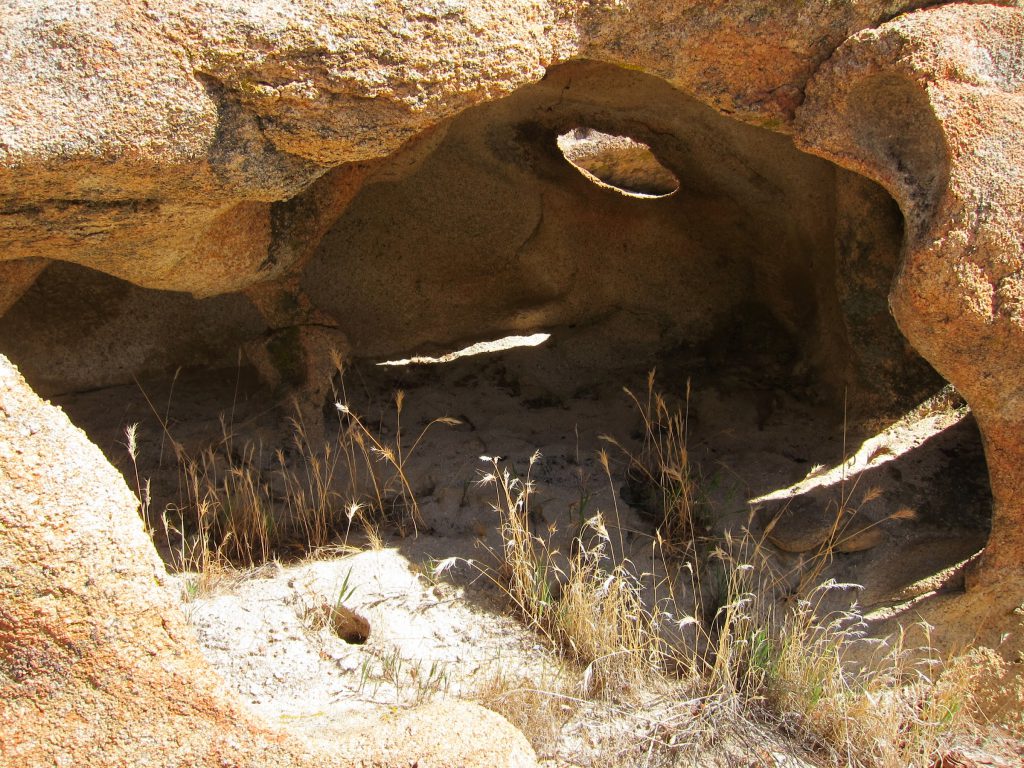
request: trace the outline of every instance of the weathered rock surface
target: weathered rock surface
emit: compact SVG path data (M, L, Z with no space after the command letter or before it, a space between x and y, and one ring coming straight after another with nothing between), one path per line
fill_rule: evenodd
M837 508L836 504L829 504L827 499L818 494L789 499L771 509L762 510L761 517L767 532L767 541L785 552L823 554L860 552L877 546L885 540L885 534L878 521L872 519L861 509Z
M580 31L579 54L654 74L722 112L753 123L786 131L802 98L805 83L842 42L857 32L932 3L925 0L885 0L857 3L811 2L793 6L771 0L664 3L657 0L638 0L628 3L609 1L586 4L577 18ZM1014 0L997 5L1020 5Z
M223 367L236 365L239 346L262 333L266 324L258 311L243 295L233 294L198 300L185 293L144 289L105 274L64 262L53 262L0 321L0 332L4 353L23 363L23 372L40 394L48 396L129 381L141 372L173 372L178 366ZM48 351L43 357L36 353L41 348ZM17 266L27 262L10 262Z
M62 4L18 2L5 11L0 75L8 85L0 99L0 186L4 215L0 220L5 260L39 255L81 263L146 287L189 291L201 297L235 290L279 276L293 263L277 251L283 225L296 205L273 205L296 197L331 167L387 155L412 136L476 101L496 97L541 76L552 51L543 20L551 15L542 4L518 2L490 5L436 4L405 16L389 5L353 4L331 10L318 3L240 5L216 2L134 4L129 2ZM323 204L322 198L304 208L315 213Z
M1018 10L980 7L933 9L912 14L850 38L812 81L798 123L800 144L882 184L899 203L906 223L901 265L890 294L891 308L906 338L969 400L984 438L994 499L993 531L975 580L1004 583L1006 611L1020 604L1024 586L1024 397L1024 273L1024 171L1024 48L1024 13Z
M65 765L92 766L132 765L246 766L355 765L506 766L520 768L536 763L524 737L497 715L470 704L444 704L407 712L366 731L347 734L345 741L316 749L273 732L232 702L200 653L180 610L176 594L164 585L165 572L137 512L138 502L115 469L60 410L39 399L5 358L0 357L0 715L3 719L0 760L5 766Z
M39 3L21 0L5 8L0 75L7 86L0 98L0 234L4 260L40 256L77 262L144 286L212 295L275 279L302 258L276 254L282 221L299 201L281 210L278 201L292 200L331 167L387 156L410 139L470 106L492 100L543 77L546 67L576 57L589 57L653 73L726 113L783 129L789 124L804 84L817 67L849 35L924 3L881 0L851 5L809 4L797 12L768 0L752 3L551 3L532 0L427 3L407 13L392 4L349 4L329 8L315 2L237 4L207 0L150 3L144 8L130 2ZM338 208L320 211L330 219Z
M558 137L558 145L566 159L580 170L586 177L629 194L653 196L663 196L671 194L680 188L678 179L658 161L647 145L624 136L614 136L587 128L577 128Z
M415 143L384 164L323 239L301 282L312 301L340 323L357 355L397 355L510 333L559 328L625 317L646 330L634 332L633 344L612 353L618 359L649 360L652 349L705 342L724 333L747 305L761 305L822 372L845 360L846 332L828 313L834 235L831 217L819 214L834 209L834 167L794 150L789 138L731 121L653 77L596 62L579 62L551 68L544 80L499 101L468 110L448 124L444 136L424 149ZM658 159L683 185L672 197L645 200L623 196L586 180L563 156L556 137L582 124L647 143ZM379 301L377 283L388 285L388 302ZM759 333L772 334L771 325L763 323Z
M257 729L240 709L230 704L205 666L169 589L162 586L163 568L136 512L138 502L117 472L59 410L39 400L5 359L0 362L0 534L3 540L0 573L0 703L4 724L0 758L5 765L138 765L239 763L265 750L262 764L297 765L299 749Z

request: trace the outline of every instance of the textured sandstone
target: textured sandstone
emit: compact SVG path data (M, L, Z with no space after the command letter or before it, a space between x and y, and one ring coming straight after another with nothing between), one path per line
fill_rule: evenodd
M403 19L391 5L353 4L332 11L319 3L151 3L144 9L131 2L58 4L14 2L0 33L0 74L7 86L0 96L0 235L6 245L0 259L46 256L80 263L146 287L189 291L200 297L233 291L280 276L302 253L281 253L280 219L324 205L287 203L333 166L384 156L416 134L473 103L499 96L543 74L543 64L553 57L545 21L551 14L542 3L475 4L439 2Z
M679 180L658 161L648 146L625 136L615 136L588 129L576 129L559 137L557 143L567 160L582 171L585 176L625 192L641 195L662 196L675 192L679 187Z
M496 98L544 75L544 66L554 58L551 9L547 3L528 0L490 3L432 0L407 9L392 3L350 3L331 6L318 2L234 4L213 0L151 3L152 20L189 51L194 70L216 81L251 114L257 115L266 136L279 150L326 166L386 156L424 129L480 101Z
M496 3L437 0L408 10L391 3L353 3L330 7L314 2L236 4L215 0L138 4L127 2L38 3L22 0L7 4L0 34L0 76L7 86L0 98L0 236L5 244L0 260L45 256L80 263L141 285L209 296L277 278L302 259L275 254L281 201L292 199L333 166L387 156L405 142L469 106L498 98L543 77L546 68L574 57L589 57L653 73L727 114L786 131L807 79L841 42L853 33L924 3L883 0L854 4L810 3L796 10L772 1L663 4L650 0L555 3L521 0Z
M0 360L0 534L2 538L0 577L0 710L4 723L0 760L6 765L76 764L99 765L215 764L219 760L238 762L265 750L265 764L297 765L296 749L260 731L225 697L204 663L168 588L162 586L163 568L137 514L138 503L117 472L59 410L41 401L6 360ZM134 730L145 723L145 734Z
M31 286L47 265L46 259L37 258L27 258L14 261L0 262L0 316L6 313L21 297Z
M579 49L582 55L654 74L730 116L785 131L802 99L804 84L843 41L863 29L875 26L898 15L934 3L927 0L870 0L866 2L835 3L827 2L782 3L777 0L724 0L666 3L659 0L634 0L628 3L608 0L583 5L576 19L580 32ZM999 5L1020 5L1014 0Z
M139 288L127 282L72 264L53 262L0 321L3 352L22 363L22 371L38 393L47 396L131 381L132 377L147 373L173 374L179 366L227 367L237 364L239 346L263 332L264 322L252 304L239 294L197 300L188 294ZM36 350L47 349L46 356L38 356Z
M778 322L813 349L841 345L843 340L821 340L835 329L821 326L810 264L833 246L830 222L816 213L832 207L833 167L794 150L789 138L732 122L653 77L594 62L579 62L550 69L543 82L522 88L508 98L467 111L447 125L445 135L425 152L415 143L398 155L383 178L376 176L328 232L302 277L306 293L344 328L357 355L392 355L496 335L593 322L615 315L633 316L649 329L636 340L637 359L645 359L653 345L707 340L747 302L770 305ZM581 124L647 142L660 162L684 184L671 198L647 200L626 197L594 185L568 163L557 146L558 135ZM378 300L379 282L388 285L388 301Z

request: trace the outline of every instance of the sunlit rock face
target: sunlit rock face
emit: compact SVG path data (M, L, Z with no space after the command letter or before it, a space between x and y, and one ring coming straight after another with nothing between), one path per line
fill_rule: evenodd
M600 186L618 191L623 194L643 199L669 196L679 190L679 181L674 174L662 165L647 145L625 136L618 136L601 132L588 127L576 127L558 137L557 144L568 162L578 169L584 176Z
M800 145L881 183L898 203L906 223L899 270L888 294L893 313L905 337L970 401L983 435L995 502L992 535L979 569L969 576L968 582L1014 584L1002 597L1003 606L1019 604L1024 576L1024 443L1020 438L1024 417L1022 392L1024 264L1024 141L1024 63L1019 42L1024 31L1024 12L981 6L977 8L939 8L898 18L876 30L862 32L846 42L810 84L798 124Z
M937 371L968 398L983 434L995 503L990 544L967 582L991 615L1008 615L1024 591L1024 338L1024 177L1024 10L982 2L916 10L927 2L786 3L541 2L229 3L218 0L51 3L20 0L5 7L0 46L0 347L45 394L75 391L162 372L236 362L241 348L269 382L302 391L301 401L315 412L327 390L311 380L330 370L329 351L375 357L442 351L505 333L597 334L608 364L642 364L659 354L734 355L787 370L806 396L849 406L853 417L889 416L927 389ZM24 484L48 482L17 455L33 446L34 422L53 418L10 368L5 368L2 449L9 483L20 483L3 513L25 515L37 496L52 514L73 509L76 522L29 541L2 527L0 537L25 570L88 562L103 547L66 547L80 529L118 538L102 510L80 502L97 489L75 482L44 496ZM135 700L122 662L82 667L74 656L100 635L58 637L31 605L72 600L37 580L6 583L12 602L9 637L61 640L38 679L57 688L65 669L86 669L118 696L100 701L111 728L73 734L96 749L159 687L176 696L197 673L188 660L137 678ZM124 603L145 606L139 638L118 635L116 642L172 657L190 644L135 577ZM234 719L233 707L211 688L201 701L211 725ZM116 584L102 602L83 592L97 627L120 610ZM102 552L135 568L153 552L134 534L134 543ZM128 525L131 501L101 470L91 471ZM242 738L273 742L285 765L303 758L246 725ZM46 704L46 690L17 689L25 711ZM217 758L246 761L249 747L226 742ZM50 426L57 447L78 445L59 419ZM153 742L153 764L170 760L170 740Z

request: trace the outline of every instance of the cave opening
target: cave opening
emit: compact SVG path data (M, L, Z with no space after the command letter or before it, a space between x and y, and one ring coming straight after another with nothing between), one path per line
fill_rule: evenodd
M678 3L634 2L221 3L21 3L9 4L0 120L0 548L4 553L0 676L11 716L0 747L13 761L106 763L611 765L1015 762L1024 698L1024 389L1024 124L1021 2Z
M521 467L537 450L544 456L535 479L548 487L537 523L567 529L587 509L622 504L629 529L650 529L642 498L622 485L621 463L611 486L601 476L601 434L635 447L640 419L624 387L643 400L649 370L672 404L685 409L690 452L701 475L707 534L787 514L774 533L782 551L799 557L801 544L781 535L815 526L841 498L886 533L867 550L848 553L851 567L878 571L874 592L882 603L903 577L880 567L895 546L918 546L923 567L940 569L976 552L984 543L990 501L980 440L972 420L952 394L932 399L944 383L904 341L888 310L887 291L899 259L904 223L899 209L884 189L796 149L787 136L730 120L651 76L582 60L551 69L543 80L500 100L467 110L375 166L363 187L322 239L298 280L300 294L342 331L349 346L344 381L327 365L317 369L326 381L306 388L314 407L296 415L238 351L271 338L269 358L300 342L304 327L268 330L265 317L241 293L204 300L140 288L69 263L53 263L0 322L0 339L37 391L54 396L135 485L136 468L125 451L125 427L138 422L139 475L151 478L150 499L155 514L197 503L173 455L207 456L192 468L217 486L238 469L254 472L256 492L278 510L293 491L286 473L310 455L310 439L336 441L358 413L386 447L404 434L418 448L402 458L409 485L392 487L377 513L407 537L399 507L418 496L419 529L469 548L479 539L498 546L488 498L476 488L480 456L501 456ZM613 194L575 167L565 147L600 143L617 136L663 171L654 181L613 184L635 194ZM451 353L485 340L550 333L544 344L465 357ZM339 490L324 543L350 531L354 514ZM915 412L932 432L885 432ZM605 185L615 181L615 167L586 171ZM301 490L309 501L316 481L306 479ZM424 356L446 360L443 366L425 366Z

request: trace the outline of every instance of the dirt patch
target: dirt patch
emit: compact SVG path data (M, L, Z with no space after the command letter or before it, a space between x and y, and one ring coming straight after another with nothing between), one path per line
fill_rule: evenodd
M207 583L201 595L192 576L180 576L203 652L241 697L266 718L322 741L355 722L369 722L392 709L444 697L485 698L500 680L500 701L537 687L564 692L565 705L554 705L547 736L531 734L551 765L632 764L612 746L629 730L631 750L644 740L678 757L688 746L656 737L678 700L652 695L638 718L635 704L593 705L582 695L586 670L575 669L511 615L507 600L484 571L499 572L501 541L493 487L479 483L494 457L523 477L534 452L532 530L568 554L586 519L601 510L636 562L651 561L652 517L629 505L624 463L601 435L636 448L641 422L623 386L642 394L647 371L618 369L595 377L593 367L567 365L571 355L557 336L537 347L463 358L441 365L378 366L367 361L351 366L334 394L387 442L402 433L406 474L421 510L419 532L379 519L380 549L352 555L350 547L368 546L359 528L336 528L332 546L301 562L286 550L278 553L281 564ZM809 400L780 370L692 358L689 368L678 354L657 383L688 414L689 446L701 483L700 534L714 537L750 524L759 536L775 510L803 504L807 525L827 526L841 505L879 535L866 551L830 554L817 576L863 585L842 599L880 608L957 587L956 568L984 545L985 476L977 433L966 410L943 398L862 441L843 425L841 415ZM138 478L150 480L151 518L182 501L182 479L173 451L241 451L247 443L261 446L253 463L273 486L274 461L299 462L301 452L281 441L288 426L272 399L243 369L80 394L61 403L135 485L135 467L125 451L124 426L137 421ZM369 626L364 643L352 644L339 637L335 615L356 616ZM707 764L756 751L765 734L729 741ZM797 580L814 562L814 552L772 554ZM329 402L325 412L330 436L342 426L344 416ZM959 475L957 494L933 492L953 470ZM600 466L601 449L611 450L612 478ZM799 750L781 741L777 753L799 759ZM400 424L396 417L395 392L404 392ZM422 429L442 415L459 422ZM172 558L174 542L162 541L164 554ZM208 418L223 412L223 424Z

